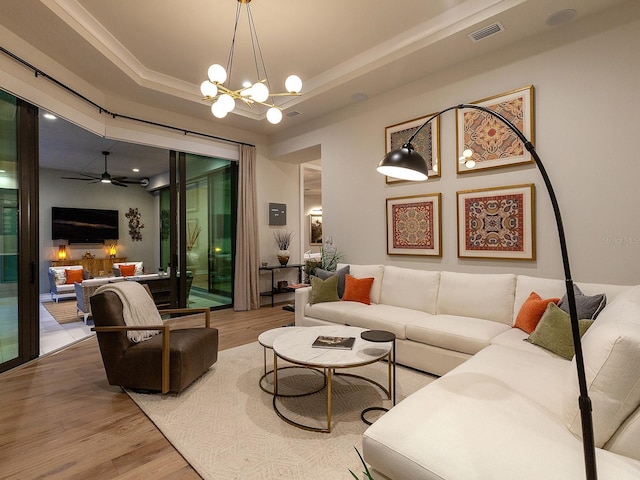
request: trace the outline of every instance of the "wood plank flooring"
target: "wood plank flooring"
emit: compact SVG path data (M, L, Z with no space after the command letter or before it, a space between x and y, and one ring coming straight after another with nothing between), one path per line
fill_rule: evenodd
M95 337L91 337L56 353L39 359L0 375L0 479L143 479L196 479L200 477L121 389L108 384ZM219 328L219 351L255 341L261 332L293 322L295 316L277 305L248 312L237 312L226 310L211 312L212 326Z

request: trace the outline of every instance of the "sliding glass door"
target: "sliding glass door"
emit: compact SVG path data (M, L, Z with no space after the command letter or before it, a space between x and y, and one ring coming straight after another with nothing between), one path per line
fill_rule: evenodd
M38 294L36 268L38 231L37 212L37 176L32 172L37 172L37 108L0 90L0 218L1 222L0 231L0 372L37 357L39 352L38 331Z
M187 294L187 305L192 307L223 308L233 306L233 273L235 240L235 218L237 191L237 163L232 161L181 153L176 159L172 178L176 188L176 209L171 208L171 188L164 189L160 196L161 250L161 265L173 264L178 265L178 272L186 272L184 283ZM175 249L172 248L172 228L175 233ZM180 258L184 258L184 266L180 265ZM181 289L183 280L177 279Z

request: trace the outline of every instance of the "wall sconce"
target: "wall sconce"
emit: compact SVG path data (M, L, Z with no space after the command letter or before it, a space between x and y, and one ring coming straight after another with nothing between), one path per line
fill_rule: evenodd
M117 253L116 246L116 245L112 243L109 247L109 250L108 248L110 258L115 258Z
M66 245L59 245L58 254L58 260L66 260L67 256Z

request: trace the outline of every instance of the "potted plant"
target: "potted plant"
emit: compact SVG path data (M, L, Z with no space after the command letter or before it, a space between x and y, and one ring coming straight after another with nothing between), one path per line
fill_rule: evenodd
M274 238L279 249L277 256L281 266L286 266L289 260L290 256L289 248L294 232L290 231L284 230L276 230L274 233Z

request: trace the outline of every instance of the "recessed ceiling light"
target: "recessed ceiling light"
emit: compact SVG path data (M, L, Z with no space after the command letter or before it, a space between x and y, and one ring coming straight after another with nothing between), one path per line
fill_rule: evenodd
M55 120L57 117L50 113L45 113L44 112L43 117L50 120Z
M140 171L139 168L133 168L132 171L135 172L139 172Z

